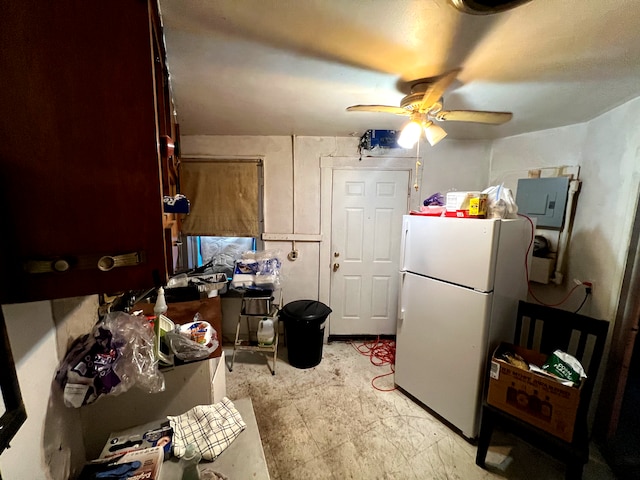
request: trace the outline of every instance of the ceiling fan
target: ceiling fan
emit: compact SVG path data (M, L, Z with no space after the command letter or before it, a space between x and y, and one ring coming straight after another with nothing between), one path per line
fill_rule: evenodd
M448 134L433 121L450 121L469 122L496 125L504 123L510 120L513 114L509 112L475 111L467 110L444 110L442 98L445 91L457 77L461 69L456 69L434 78L428 78L416 80L410 83L410 92L401 101L399 107L383 105L356 105L348 107L347 111L381 112L409 116L411 120L403 129L398 139L398 144L403 148L413 148L423 130L428 141L433 146Z

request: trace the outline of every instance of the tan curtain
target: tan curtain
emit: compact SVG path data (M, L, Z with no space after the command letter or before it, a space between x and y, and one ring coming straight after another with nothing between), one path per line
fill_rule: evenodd
M260 233L259 220L259 204L258 161L222 160L196 160L182 159L180 176L181 191L190 201L190 214L184 217L182 228L184 234L196 236L258 237Z

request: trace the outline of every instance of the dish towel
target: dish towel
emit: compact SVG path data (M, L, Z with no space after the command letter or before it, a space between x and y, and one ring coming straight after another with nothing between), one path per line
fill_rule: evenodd
M234 405L228 398L224 397L220 402L212 405L198 405L180 416L167 416L174 432L173 443L173 452L176 457L183 457L188 444L195 443L204 460L213 461L223 452L246 427L245 423Z

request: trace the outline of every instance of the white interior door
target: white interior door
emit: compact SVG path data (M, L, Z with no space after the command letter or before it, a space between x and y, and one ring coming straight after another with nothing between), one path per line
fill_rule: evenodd
M409 171L383 171L356 169L350 170L334 169L333 176L331 243L332 247L332 272L330 292L330 304L331 310L330 335L379 334L396 334L397 302L402 215L407 212L409 193Z

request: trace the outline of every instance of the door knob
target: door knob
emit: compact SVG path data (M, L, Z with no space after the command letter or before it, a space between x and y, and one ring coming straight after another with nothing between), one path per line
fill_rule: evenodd
M335 272L339 269L340 265L338 263L334 263L333 266L333 271Z

